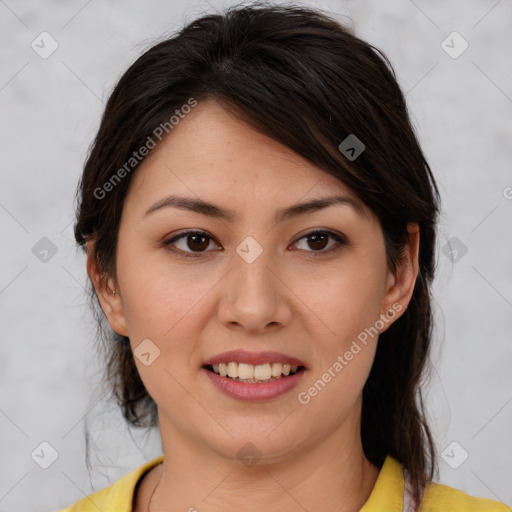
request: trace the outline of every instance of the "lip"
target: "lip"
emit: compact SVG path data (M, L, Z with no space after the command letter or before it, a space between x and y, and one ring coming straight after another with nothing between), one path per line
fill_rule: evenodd
M243 350L233 350L219 354L209 359L203 363L203 366L232 362L249 364L254 365L259 365L267 363L274 363L288 364L292 366L306 366L303 362L298 359L279 352L271 351L266 351L254 353ZM261 386L261 384L256 385Z
M215 387L225 394L233 398L246 401L264 401L276 398L286 393L295 387L299 382L305 372L305 368L300 369L298 372L291 376L282 377L274 381L263 383L249 383L236 381L227 377L223 377L203 367L201 371L205 373Z

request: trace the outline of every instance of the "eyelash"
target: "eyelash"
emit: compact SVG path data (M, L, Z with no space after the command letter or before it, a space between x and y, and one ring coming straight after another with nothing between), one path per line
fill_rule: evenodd
M201 257L204 253L209 251L192 252L184 251L180 249L173 248L171 244L183 238L186 238L190 236L197 235L214 240L207 232L195 230L187 230L163 242L162 245L167 248L171 252L187 258L192 257L192 258ZM303 239L318 234L324 234L329 236L335 240L338 243L327 250L313 251L305 251L310 253L315 257L324 256L340 249L341 245L350 245L344 237L334 232L327 230L315 230L305 234L297 240L294 244Z

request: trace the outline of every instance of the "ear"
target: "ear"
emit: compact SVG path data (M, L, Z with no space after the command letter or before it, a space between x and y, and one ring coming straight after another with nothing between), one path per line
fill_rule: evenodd
M87 255L87 271L96 291L102 309L112 329L117 333L124 336L128 336L120 291L117 286L113 278L108 276L100 271L94 254L94 241L89 241L86 243Z
M411 299L414 289L419 270L418 258L420 238L420 231L417 223L407 223L408 241L403 248L402 255L402 261L398 264L395 272L388 270L385 296L383 302L381 316L391 320L387 322L385 327L379 331L384 332L389 326L405 312Z

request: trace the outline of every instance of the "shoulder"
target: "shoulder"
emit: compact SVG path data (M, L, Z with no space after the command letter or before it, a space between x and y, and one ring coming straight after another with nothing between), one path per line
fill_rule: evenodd
M437 483L432 483L426 488L420 509L420 512L512 512L510 507L500 502L485 498L480 498L469 495L458 489Z
M147 462L121 478L111 485L83 498L69 506L56 512L98 512L98 510L114 510L117 512L131 512L134 494L137 484L143 475L163 460L163 456L160 456L148 462Z
M360 512L381 512L385 511L400 512L412 510L412 490L408 474L400 462L388 455L385 460L380 472L374 489L366 506ZM432 482L426 487L420 507L418 512L512 512L511 508L503 503L491 499L474 497L458 489L435 482Z

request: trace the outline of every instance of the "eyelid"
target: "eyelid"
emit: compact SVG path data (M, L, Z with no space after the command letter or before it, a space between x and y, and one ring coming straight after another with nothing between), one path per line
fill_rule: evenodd
M306 254L310 254L315 257L327 256L338 250L345 245L350 245L346 237L342 234L336 231L330 229L324 228L313 228L305 233L298 236L297 239L290 245L294 245L303 239L316 234L324 234L330 237L337 242L327 250L315 251L305 251Z
M314 251L305 251L305 252L314 256L321 256L330 254L334 252L344 245L350 245L345 236L338 232L325 228L314 228L298 236L296 240L290 245L294 245L301 240L310 236L317 234L324 234L335 240L337 242L333 246L326 250ZM214 236L206 231L199 229L188 229L175 234L170 238L163 241L162 246L167 248L171 252L178 254L184 257L200 257L209 252L213 252L207 250L198 252L188 251L184 251L180 249L174 249L171 244L180 239L195 235L203 236L217 243Z
M172 243L177 241L188 236L198 235L203 236L212 240L215 241L215 237L206 231L198 229L189 229L177 233L170 238L163 241L162 245L172 252L186 257L200 257L207 253L212 251L192 252L194 251L184 251L180 249L176 249L172 247Z

